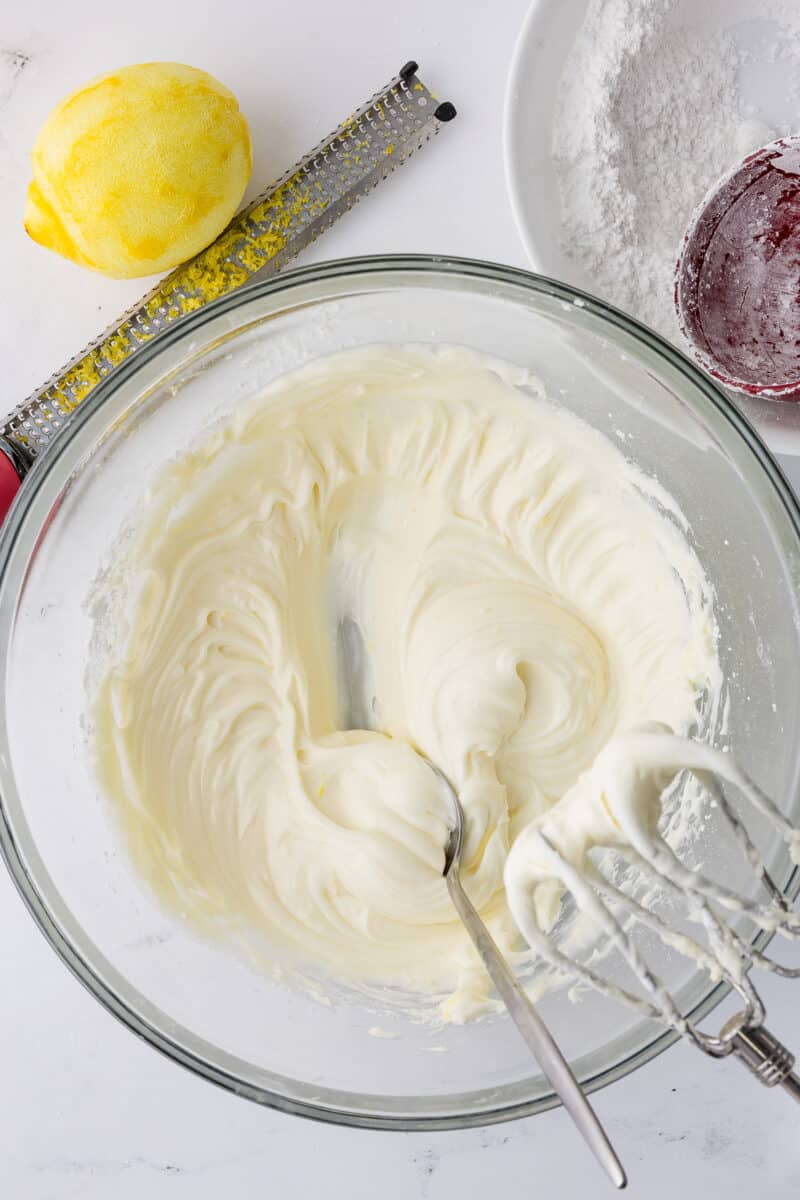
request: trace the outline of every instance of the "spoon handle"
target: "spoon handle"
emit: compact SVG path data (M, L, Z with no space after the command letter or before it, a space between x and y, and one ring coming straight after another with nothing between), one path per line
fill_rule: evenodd
M624 1188L627 1182L624 1170L603 1128L551 1034L512 971L464 890L457 870L451 868L446 877L450 897L514 1023L584 1139L616 1188Z

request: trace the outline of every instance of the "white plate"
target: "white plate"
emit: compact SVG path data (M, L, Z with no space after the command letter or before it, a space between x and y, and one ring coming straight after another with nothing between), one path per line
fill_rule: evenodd
M504 153L507 185L512 209L519 233L534 270L559 279L593 293L592 279L560 249L561 212L558 186L551 153L551 142L556 96L565 61L585 16L589 0L533 0L516 43L506 92L504 120Z
M504 153L507 184L511 206L522 242L534 270L596 295L599 290L594 278L562 250L560 238L561 209L558 185L551 152L552 131L556 96L566 60L589 6L589 0L533 0L522 26L513 55L505 99L504 128ZM705 25L724 14L724 25L737 28L737 39L752 52L739 81L744 102L753 106L766 122L779 128L795 119L800 130L797 95L786 76L784 65L769 58L758 35L764 32L764 23L757 19L758 0L713 0L697 7L697 25ZM754 401L729 393L774 452L800 456L800 404Z

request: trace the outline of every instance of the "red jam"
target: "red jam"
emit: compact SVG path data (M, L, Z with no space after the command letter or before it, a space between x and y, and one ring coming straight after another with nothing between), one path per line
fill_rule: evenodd
M748 394L800 401L800 139L782 139L753 154L713 191L687 233L677 273L675 298L682 327L705 367L724 383Z

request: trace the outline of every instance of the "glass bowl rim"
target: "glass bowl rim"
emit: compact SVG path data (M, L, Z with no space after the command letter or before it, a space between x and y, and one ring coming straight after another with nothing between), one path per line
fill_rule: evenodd
M156 337L99 384L70 417L24 483L0 532L0 597L7 586L7 567L31 504L67 448L90 417L124 383L177 342L197 333L215 318L268 295L285 293L309 283L382 275L403 286L414 283L413 277L493 282L539 294L585 310L644 346L686 379L738 434L776 492L800 545L800 506L780 467L757 433L722 390L689 358L647 326L596 297L564 283L527 270L477 259L426 254L396 254L350 257L303 266L244 286L202 307ZM62 929L53 910L27 870L8 817L5 797L0 793L0 853L25 904L46 940L85 988L125 1026L169 1058L219 1086L277 1110L338 1125L404 1131L430 1131L484 1126L533 1115L559 1105L555 1093L479 1111L418 1115L319 1105L251 1084L205 1059L199 1052L189 1052L160 1031L94 971ZM665 1029L625 1058L582 1081L583 1090L591 1092L619 1080L675 1043L679 1034ZM687 1016L699 1021L730 992L728 984L714 983ZM800 890L799 866L791 874L786 889L792 897ZM753 943L760 949L770 937L763 933Z

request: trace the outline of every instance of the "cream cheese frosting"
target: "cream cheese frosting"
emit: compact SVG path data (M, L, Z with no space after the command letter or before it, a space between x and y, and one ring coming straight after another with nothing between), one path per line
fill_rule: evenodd
M412 749L417 746L448 775L459 791L467 821L464 876L469 893L505 953L519 956L522 944L508 904L503 874L510 847L532 820L554 810L607 744L633 726L653 720L682 735L710 723L720 693L712 594L677 505L607 439L549 401L531 373L462 349L419 347L365 347L317 361L285 377L156 481L145 504L122 569L132 596L124 632L97 701L97 748L101 777L123 816L138 866L172 909L221 934L258 931L280 959L310 965L343 980L442 995L444 1016L459 1020L485 1007L491 988L448 899L441 873L449 817L434 775ZM372 730L342 731L335 630L343 612L358 620L369 648L377 701Z

